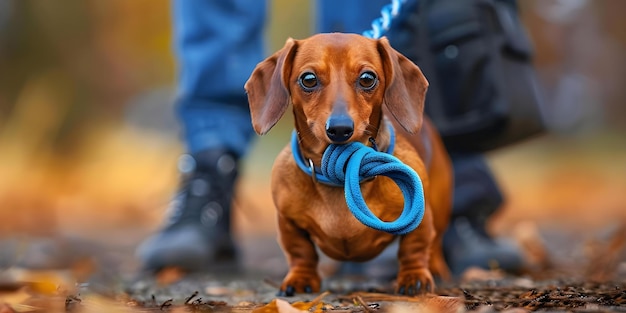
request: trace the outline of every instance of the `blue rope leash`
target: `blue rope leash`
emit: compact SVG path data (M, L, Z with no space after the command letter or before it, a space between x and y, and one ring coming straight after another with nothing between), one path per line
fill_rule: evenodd
M377 39L381 37L390 29L392 20L397 17L400 12L402 5L408 0L392 0L390 4L385 5L381 10L381 17L373 20L371 25L372 29L363 32L362 35L369 38Z
M347 144L331 144L325 151L322 158L321 172L332 183L345 186L345 196L348 207L355 217L363 224L374 229L387 232L396 235L404 235L414 230L421 222L424 216L425 204L422 182L416 172L391 154L377 151L359 142L354 142ZM404 197L404 208L401 214L395 221L385 222L372 213L365 202L360 187L360 181L380 175L390 177L399 187Z
M333 143L327 147L322 157L322 165L318 172L312 165L307 163L300 151L296 131L292 133L291 144L293 156L299 168L318 182L337 187L343 187L347 206L355 217L363 224L374 229L391 233L395 235L402 235L413 231L421 222L423 218L425 207L423 188L422 182L416 172L392 155L395 138L393 127L388 127L391 131L391 144L387 152L380 152L359 142L338 145ZM404 198L404 208L401 214L395 221L387 222L381 220L373 214L366 204L360 189L360 183L378 175L386 176L392 179L400 188Z

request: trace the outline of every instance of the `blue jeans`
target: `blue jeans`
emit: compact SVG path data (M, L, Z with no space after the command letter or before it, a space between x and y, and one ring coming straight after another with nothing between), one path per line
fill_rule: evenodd
M246 152L253 135L246 95L243 86L256 64L263 59L263 26L265 19L266 6L264 1L254 0L173 0L175 45L179 69L177 114L183 126L184 140L190 153L194 153L211 148L225 148L240 156Z
M263 33L266 15L266 1L258 0L173 0L176 55L179 67L177 106L177 115L183 126L183 136L187 149L191 153L213 148L226 148L240 157L247 152L254 134L251 124L247 100L243 86L256 64L264 58L264 42ZM318 0L316 4L317 17L316 21L318 32L338 31L360 33L369 28L372 20L379 16L380 9L390 0L346 0L342 1L330 0Z

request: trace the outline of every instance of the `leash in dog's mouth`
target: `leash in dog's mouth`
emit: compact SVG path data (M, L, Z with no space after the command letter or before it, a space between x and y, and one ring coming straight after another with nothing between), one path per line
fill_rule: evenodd
M344 183L336 183L330 180L326 177L323 174L320 167L316 167L311 159L305 158L300 149L298 142L298 135L295 129L292 133L291 142L292 153L297 164L300 169L309 176L311 177L314 183L320 183L331 186L338 187L343 187ZM388 122L387 127L390 133L390 144L385 153L392 155L395 147L395 131L392 125ZM378 147L374 138L370 137L368 141L372 144L372 149L378 152ZM360 181L361 182L373 179L375 177L367 177Z
M292 132L291 144L292 152L297 165L303 172L312 177L313 181L336 187L344 187L346 202L353 215L363 224L374 229L387 232L396 235L404 235L414 230L420 224L424 214L425 207L423 186L420 178L414 170L392 155L395 142L394 128L390 125L390 145L386 152L377 151L374 140L372 148L359 142L353 142L345 144L332 144L327 147L322 157L322 163L320 168L315 167L310 159L306 160L300 150L296 131ZM360 188L360 184L379 175L390 177L398 185L404 197L404 208L401 214L396 220L388 222L381 220L371 212L364 200Z

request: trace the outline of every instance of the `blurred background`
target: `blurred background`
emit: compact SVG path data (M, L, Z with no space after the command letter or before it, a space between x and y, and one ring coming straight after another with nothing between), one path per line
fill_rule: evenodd
M61 5L53 1L1 0L0 5L0 266L8 266L24 255L31 245L49 241L36 251L71 259L103 255L125 272L136 268L133 252L135 246L159 226L177 183L176 161L183 149L172 107L175 96L176 65L173 56L169 0L67 0ZM626 220L626 18L626 0L521 0L521 14L536 49L535 62L546 100L545 115L550 131L546 135L490 153L488 158L507 198L506 208L490 222L492 232L513 237L520 228L569 241L600 240ZM274 242L275 230L274 211L269 192L269 172L275 155L287 141L292 122L284 120L268 135L258 139L251 154L247 157L236 199L235 220L237 233L250 261L261 255L269 263L283 258ZM312 7L308 0L273 0L271 14L267 27L268 54L282 46L287 37L304 38L312 33ZM273 242L266 250L252 243L260 237Z

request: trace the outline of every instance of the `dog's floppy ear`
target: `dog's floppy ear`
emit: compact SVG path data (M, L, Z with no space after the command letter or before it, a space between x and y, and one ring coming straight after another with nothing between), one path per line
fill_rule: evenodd
M275 125L285 112L289 104L289 99L288 82L291 71L292 64L296 49L296 41L290 38L286 42L284 47L257 65L245 85L249 103L253 127L256 132L261 135L265 134Z
M384 96L384 102L391 113L403 128L410 133L416 133L420 128L422 123L425 98L428 85L428 82L419 68L414 63L391 47L387 38L383 37L378 40L378 50L382 59L386 81L386 88Z

